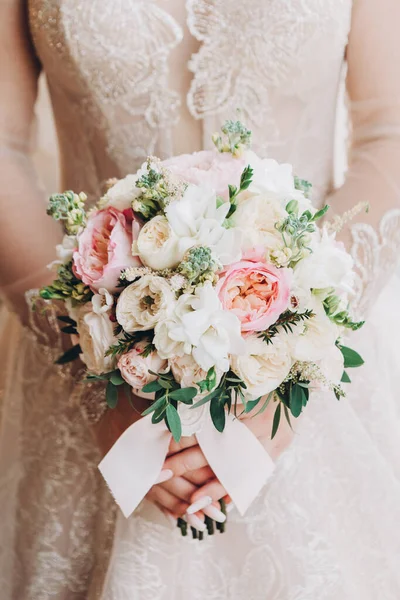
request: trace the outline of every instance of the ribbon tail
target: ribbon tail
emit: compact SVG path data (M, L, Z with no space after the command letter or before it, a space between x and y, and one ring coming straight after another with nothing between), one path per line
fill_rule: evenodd
M150 414L130 426L117 441L100 463L98 467L116 501L126 518L130 516L143 499L158 478L167 454L171 436L164 423L152 424Z
M225 428L223 433L218 432L209 418L203 423L202 428L197 434L199 444L208 462L216 476L224 487L238 509L239 513L243 516L272 474L275 467L274 463L260 442L246 426L238 419L230 415L227 419Z

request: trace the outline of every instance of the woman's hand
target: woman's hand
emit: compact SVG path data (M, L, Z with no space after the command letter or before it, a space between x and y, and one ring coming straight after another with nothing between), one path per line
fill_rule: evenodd
M163 471L171 475L169 481L153 487L149 497L165 508L175 516L181 516L186 511L201 516L200 511L214 518L209 512L209 508L213 511L217 501L226 496L226 491L222 485L215 476L195 438L183 438L179 445L171 444L171 451L164 464ZM270 402L265 412L256 416L244 415L241 419L259 440L274 462L291 443L294 434L286 420L282 420L277 433L273 440L271 440L272 423L276 406L276 402Z

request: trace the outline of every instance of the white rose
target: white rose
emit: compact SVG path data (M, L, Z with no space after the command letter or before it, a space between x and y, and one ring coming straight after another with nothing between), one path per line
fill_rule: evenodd
M155 270L161 270L175 267L180 263L187 248L181 244L178 237L171 228L166 217L158 214L144 225L139 234L137 241L133 241L132 250L133 256L138 255L143 263L147 266Z
M175 304L175 296L168 283L164 278L153 275L146 275L124 289L118 300L116 312L116 317L118 322L123 328L128 333L153 329L159 321L165 319Z
M239 354L243 349L243 340L241 336L240 320L234 314L223 310L219 299L211 283L207 283L195 289L194 294L183 294L177 301L171 318L158 325L155 330L154 344L163 358L172 358L176 355L192 354L194 359L203 370L207 371L214 366L224 372L229 369L229 354Z
M310 210L313 214L315 210L310 200L305 197L304 193L300 190L296 190L295 186L292 166L289 164L279 163L272 159L262 159L251 151L247 151L245 156L246 160L253 170L252 184L250 184L249 192L268 193L275 193L280 199L282 207L285 208L287 204L290 200L297 200L299 204L299 211L301 215L306 210Z
M339 328L326 316L322 303L313 297L308 307L314 312L315 316L304 322L303 332L299 335L289 337L293 345L293 359L301 361L318 361L323 359L331 350L339 336Z
M125 177L112 186L101 199L99 204L102 209L111 206L121 211L131 208L132 202L142 191L136 187L136 183L140 175L140 170L137 175L130 174Z
M211 248L215 257L224 265L230 264L240 259L241 255L241 243L240 232L235 228L226 229L223 224L230 207L228 201L218 207L215 191L201 186L189 185L181 199L172 202L165 208L165 213L172 230L179 239L182 252L195 245L204 245Z
M283 247L282 235L276 230L275 225L288 215L273 193L263 193L258 195L243 197L239 198L238 206L232 217L233 224L238 227L242 234L242 248L245 250L260 246L268 249L269 253L281 251Z
M74 310L74 317L77 322L77 328L79 336L79 343L82 349L82 359L91 373L99 374L115 369L115 358L111 356L105 356L106 351L117 341L114 335L114 323L110 320L109 311L112 303L108 297L101 293L94 295L91 302L78 309Z
M191 354L186 354L181 357L177 356L173 357L169 360L169 365L176 381L183 387L191 387L195 384L206 379L207 372L200 367ZM217 387L221 378L222 374L219 370L217 373L216 386Z
M167 363L154 351L144 358L142 354L147 342L139 342L134 348L125 354L121 355L118 361L118 367L124 380L134 389L140 390L147 384L155 380L156 376L149 372L158 373L165 370Z
M313 236L311 247L312 253L298 263L294 270L294 284L305 289L323 289L332 287L351 291L353 280L353 259L346 251L343 245L336 241L334 235L329 235L324 229L322 234L318 240L318 236Z
M288 374L292 365L292 361L289 343L286 334L278 335L273 338L273 344L268 344L254 334L245 339L245 351L243 355L239 356L233 356L231 368L244 382L248 388L244 391L247 399L254 399L267 394L274 390L281 384Z

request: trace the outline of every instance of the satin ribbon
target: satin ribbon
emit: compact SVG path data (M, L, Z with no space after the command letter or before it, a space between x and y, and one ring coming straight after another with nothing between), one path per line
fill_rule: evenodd
M210 466L241 514L244 514L274 471L274 463L259 441L242 422L230 415L227 419L224 433L217 432L209 416L204 421L200 431L196 434L198 442ZM126 519L130 516L156 481L163 466L171 439L171 434L163 422L154 425L150 414L129 427L122 435L99 464L99 469Z

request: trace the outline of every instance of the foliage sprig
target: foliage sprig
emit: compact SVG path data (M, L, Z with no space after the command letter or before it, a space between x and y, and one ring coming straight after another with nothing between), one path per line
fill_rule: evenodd
M314 316L313 310L307 310L301 313L293 312L288 310L281 314L276 322L266 330L260 333L258 337L262 339L268 344L273 343L273 338L279 333L280 327L287 333L293 333L293 328L301 323L310 319Z

